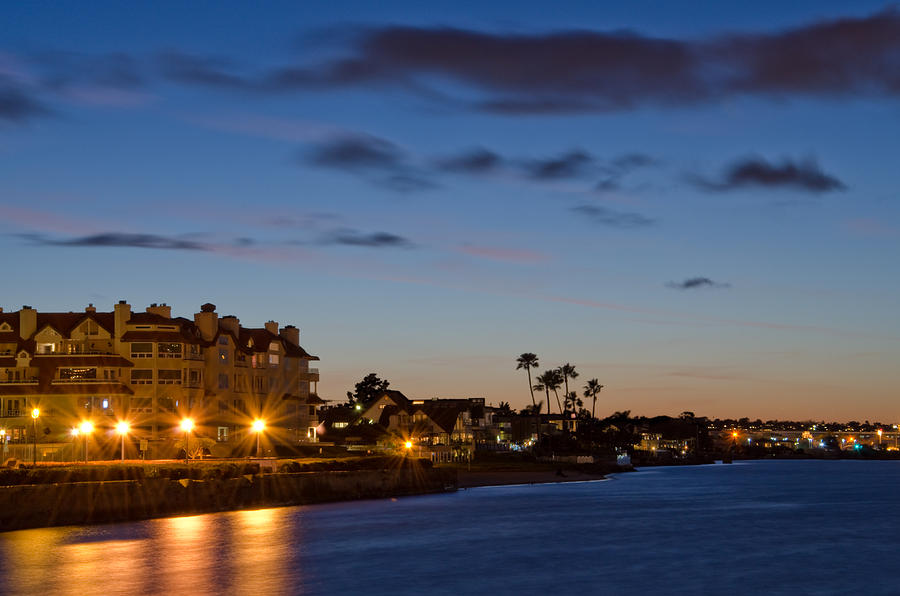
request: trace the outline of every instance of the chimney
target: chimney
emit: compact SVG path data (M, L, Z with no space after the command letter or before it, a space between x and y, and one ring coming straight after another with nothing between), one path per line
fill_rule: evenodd
M21 339L28 339L36 332L37 324L36 318L37 316L37 311L26 305L23 306L19 313L20 317L19 329Z
M279 323L270 320L265 323L265 328L271 333L278 336L279 330Z
M171 307L170 307L164 303L161 304L153 303L148 307L146 308L146 312L160 316L168 319L171 318Z
M215 304L207 303L201 306L201 312L194 314L194 321L201 333L202 338L207 341L212 341L218 330L218 316L215 310Z
M299 346L299 342L300 332L298 328L292 325L288 325L281 330L281 337L287 341L292 345Z
M124 300L120 300L114 307L114 330L115 338L117 341L124 335L126 324L131 319L131 306Z
M85 308L85 312L88 313L95 313L96 311L96 307L94 307L93 303L89 303L89 305Z
M221 328L230 332L234 335L235 339L239 337L239 320L236 316L232 315L228 315L222 317L219 321L219 325Z

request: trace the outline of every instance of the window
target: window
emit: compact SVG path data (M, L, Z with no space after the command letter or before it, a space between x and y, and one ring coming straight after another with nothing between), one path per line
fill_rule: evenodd
M161 358L182 358L182 344L178 343L157 343L158 357Z
M177 369L169 370L162 369L158 371L158 380L159 384L181 384L181 371Z
M265 391L264 386L264 377L260 376L254 376L254 388L257 393L261 393Z
M218 410L219 414L223 414L227 412L227 403L223 400L218 400Z
M217 434L217 442L227 442L229 434L229 428L227 427L219 426Z
M38 343L36 346L36 353L45 355L48 354L52 354L56 352L56 344L52 343Z
M153 369L131 369L131 384L152 384L153 380Z
M227 346L228 344L228 337L226 336L220 336L218 339L218 344L220 345Z
M81 329L82 333L86 335L91 336L99 335L99 326L95 321L89 320L82 324Z
M97 378L97 368L59 368L59 379L75 381L95 379Z
M187 371L187 380L188 384L193 385L199 385L201 381L201 371L197 369L191 369Z
M131 343L131 358L153 358L153 343Z
M229 378L227 374L219 374L218 379L218 389L228 389L229 385Z
M333 425L334 428L344 428L348 427L349 423L344 421L340 422L335 422Z
M280 358L279 354L272 354L270 353L268 357L269 363L269 365L273 367L277 367L279 364Z
M225 364L226 366L229 362L229 350L226 348L219 348L219 360L220 364Z
M199 346L195 344L190 344L188 351L188 357L194 359L200 359L200 350Z
M109 400L107 399L103 399L101 403L103 411L109 409Z

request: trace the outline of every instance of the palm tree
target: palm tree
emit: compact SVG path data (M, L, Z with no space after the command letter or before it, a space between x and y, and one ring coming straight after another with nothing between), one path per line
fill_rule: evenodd
M582 407L584 402L577 396L577 392L573 391L566 394L565 399L565 403L567 411L570 406L573 412L577 412L577 408Z
M549 369L537 377L538 385L534 385L536 390L544 390L546 394L548 402L548 414L549 412L549 390L554 392L560 413L562 415L562 406L558 395L558 391L563 381L563 379L559 369Z
M588 381L584 388L584 398L592 398L592 409L591 411L592 419L595 418L595 408L597 397L604 386L600 384L596 377Z
M569 396L568 381L569 378L575 379L579 376L575 369L575 366L569 363L567 363L559 367L559 373L561 374L564 385L565 392L564 395Z
M528 380L533 406L537 405L534 398L534 386L532 385L532 381L530 373L531 368L538 368L539 366L538 356L533 353L522 353L517 359L517 370L524 368L528 375Z

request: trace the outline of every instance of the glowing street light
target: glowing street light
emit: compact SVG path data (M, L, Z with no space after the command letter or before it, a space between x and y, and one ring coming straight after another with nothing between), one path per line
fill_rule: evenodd
M33 466L36 466L36 440L37 436L36 429L36 419L40 416L40 412L39 408L34 408L31 413L33 421Z
M413 443L410 441L406 441L405 444L405 448L408 450L412 448Z
M194 422L191 418L186 418L181 421L180 425L185 434L184 453L185 451L185 462L188 463L188 449L190 433L194 427Z
M261 419L255 419L252 424L252 429L256 434L256 438L257 448L256 453L257 457L261 457L260 438L262 433L265 429L265 421Z
M87 463L88 461L88 445L89 435L93 432L94 428L93 424L89 421L85 421L81 423L79 428L80 434L84 435L84 462Z
M125 437L130 430L130 425L124 421L120 421L116 426L116 431L120 434L121 438L121 461L124 461L125 457Z

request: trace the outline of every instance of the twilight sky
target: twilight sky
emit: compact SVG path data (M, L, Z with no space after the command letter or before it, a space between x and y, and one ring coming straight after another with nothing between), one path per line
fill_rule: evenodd
M252 327L271 319L300 326L303 347L322 358L320 396L337 400L371 370L411 397L481 396L521 407L530 402L524 371L515 371L516 355L535 351L543 368L571 361L580 373L576 387L596 376L605 386L597 413L628 409L636 413L831 419L900 420L899 211L897 200L897 148L900 137L900 10L871 1L633 2L536 2L509 2L176 2L6 3L0 11L4 34L0 41L0 307L79 311L91 301L104 311L121 298L140 308L163 301L188 318L207 300Z

